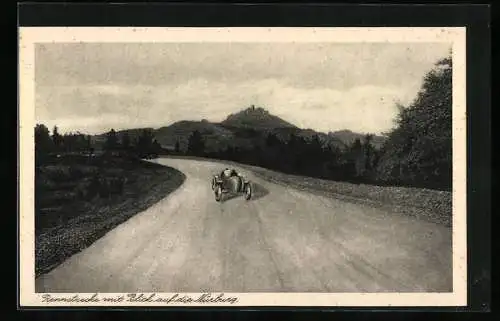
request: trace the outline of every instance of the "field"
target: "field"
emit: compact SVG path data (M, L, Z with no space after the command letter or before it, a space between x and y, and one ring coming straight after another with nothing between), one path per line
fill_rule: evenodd
M175 169L131 158L104 156L91 158L76 155L51 158L36 166L35 183L36 187L35 198L35 224L36 276L46 273L72 255L86 248L109 231L129 218L151 206L179 187L185 181L185 176Z

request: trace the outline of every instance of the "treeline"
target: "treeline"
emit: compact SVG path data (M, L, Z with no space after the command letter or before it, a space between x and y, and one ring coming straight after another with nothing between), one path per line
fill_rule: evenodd
M366 135L363 140L357 138L352 145L344 149L324 145L316 134L310 140L292 133L287 140L281 139L274 133L268 133L264 143L248 148L232 146L213 152L205 152L203 136L198 131L194 131L189 140L187 151L187 155L227 160L263 167L286 173L302 175L327 179L357 182L373 182L373 169L379 157L379 153L372 145L372 135Z
M155 157L162 153L161 145L155 140L153 131L148 129L143 130L141 134L134 139L126 132L122 135L118 135L113 128L107 134L102 148L92 141L92 137L78 132L72 133L60 134L57 126L53 127L52 135L46 126L38 123L35 127L35 159L37 163L43 162L46 158L56 154L67 153L85 153L93 156L97 149L104 154L124 155L145 158Z
M153 130L149 129L145 129L136 137L131 137L128 131L119 136L113 128L111 131L106 134L106 139L104 145L104 151L110 151L121 152L129 155L133 155L142 158L147 158L156 157L164 151L156 139Z
M38 161L42 161L49 155L55 153L67 153L92 151L92 143L91 136L82 134L78 132L74 133L60 134L57 126L54 127L51 135L48 128L42 124L37 124L35 127L35 159Z
M445 58L436 63L435 68L428 73L416 98L409 106L399 106L399 112L395 120L395 128L386 134L387 138L381 149L375 149L371 143L373 135L366 135L363 140L357 139L349 146L343 149L323 145L318 136L307 139L292 134L287 141L282 140L272 133L267 134L265 143L246 148L236 146L213 152L206 152L203 136L200 132L194 131L189 139L186 154L234 161L274 169L282 172L335 180L385 185L411 186L447 190L451 189L452 177L452 58Z

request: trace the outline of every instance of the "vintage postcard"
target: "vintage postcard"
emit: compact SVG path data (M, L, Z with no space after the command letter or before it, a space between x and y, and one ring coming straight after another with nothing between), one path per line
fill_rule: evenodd
M103 28L21 27L19 33L20 160L19 265L20 305L24 307L97 306L176 306L199 307L278 306L463 306L467 305L465 28Z

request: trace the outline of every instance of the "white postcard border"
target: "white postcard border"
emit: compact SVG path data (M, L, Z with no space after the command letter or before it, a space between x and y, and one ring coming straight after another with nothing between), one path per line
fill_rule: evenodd
M19 186L20 190L19 223L20 228L19 239L19 304L23 307L38 306L42 307L79 306L178 306L194 307L209 306L340 306L351 307L376 306L465 306L467 302L467 265L466 180L466 122L465 27L441 28L400 27L394 28L169 28L153 27L149 28L117 27L19 27L19 34ZM449 293L224 293L224 297L238 297L237 303L156 303L123 301L114 303L104 302L101 298L124 296L128 294L97 293L49 294L52 298L77 296L81 298L99 297L98 302L50 303L43 299L43 293L35 293L34 201L34 131L35 122L34 49L35 43L57 43L87 42L112 42L116 43L133 42L329 42L347 43L376 42L420 43L443 42L452 44L453 70L453 254L453 292ZM145 297L151 295L166 298L172 297L176 293L144 293ZM194 298L199 297L202 293L181 293Z

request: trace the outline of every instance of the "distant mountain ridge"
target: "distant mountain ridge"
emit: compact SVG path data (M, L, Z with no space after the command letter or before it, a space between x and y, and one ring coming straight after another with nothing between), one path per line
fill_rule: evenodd
M310 141L316 134L323 146L329 146L342 149L351 144L358 138L363 141L365 135L347 130L325 133L309 129L302 129L270 113L262 107L251 106L229 116L221 122L212 122L205 120L200 121L182 120L166 126L155 129L151 128L142 128L116 131L120 138L127 132L133 141L145 129L152 130L157 141L166 148L173 149L177 142L182 150L186 150L189 138L193 131L199 131L203 137L207 151L212 152L229 147L250 148L264 144L268 134L275 134L281 141L288 141L292 134ZM375 148L380 148L384 140L382 136L373 135L372 143ZM94 142L105 142L106 133L93 137Z
M344 144L349 145L353 143L356 139L360 139L362 142L365 138L366 134L357 133L350 130L349 130L343 129L345 130L341 130L327 133L329 137L334 137L341 140ZM385 137L378 135L373 135L372 139L372 143L374 147L379 148L382 146L385 140Z

